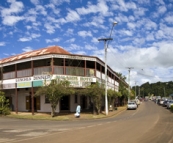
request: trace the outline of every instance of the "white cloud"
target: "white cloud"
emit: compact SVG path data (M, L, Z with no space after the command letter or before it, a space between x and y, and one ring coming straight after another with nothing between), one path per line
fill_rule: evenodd
M78 52L74 52L74 54L81 55L87 55L85 51L76 51Z
M9 54L7 53L2 53L4 54L2 55L9 56Z
M141 7L140 7L134 11L134 16L136 19L140 19L142 15L143 16L144 16L146 12L147 10L148 12L148 9Z
M158 13L162 14L166 12L167 10L165 6L161 6L159 7L158 8Z
M116 1L115 2L115 3L111 5L112 9L120 11L125 11L126 12L130 10L133 10L137 8L136 4L133 2L124 2L124 0L118 0Z
M132 36L133 35L133 31L123 29L119 31L120 36L121 35Z
M79 50L83 49L83 48L75 44L71 44L69 48L68 48L70 51L75 50Z
M76 11L72 10L67 10L69 11L65 19L66 19L67 22L72 22L81 20L80 19L80 17Z
M164 18L164 19L167 23L172 24L173 24L173 15L169 15Z
M24 17L16 16L11 16L13 15L4 17L2 24L3 23L5 25L12 26L16 24L18 22L24 19Z
M72 29L68 28L65 34L68 35L73 35L74 29Z
M55 32L55 28L52 24L51 26L51 23L45 23L44 26L46 28L46 32L50 34L54 33Z
M4 42L0 42L0 46L5 46L7 44Z
M84 38L88 36L92 37L92 35L91 31L79 31L78 34L79 36L84 37Z
M19 38L18 42L19 41L23 42L30 41L33 39L30 37L22 37L24 38Z
M126 22L127 23L129 21L127 16L126 16L122 14L118 14L117 18L116 16L116 21L120 22L118 23L122 23Z
M33 51L34 50L30 47L26 47L22 49L22 51L27 52Z
M46 39L46 43L49 43L58 42L62 39L56 38L52 39Z
M33 39L36 38L40 37L42 35L33 33L32 32L31 36Z
M147 34L146 40L148 41L152 41L155 40L153 33L148 33L150 34Z
M27 21L36 22L36 16L28 16L24 19Z
M60 5L65 2L68 3L70 3L70 0L51 0L50 3L53 3L55 5Z
M54 13L54 14L59 15L60 11L61 10L56 7L55 6L53 3L51 3L45 6L48 8L51 8Z
M82 15L86 15L92 13L98 13L98 12L104 15L106 15L109 9L105 2L104 1L100 1L96 4L98 5L91 5L90 2L87 6L87 8L81 7L83 8L78 8L76 9L79 14Z
M129 28L134 30L136 26L136 23L132 23L131 22L127 23L127 25Z
M85 49L90 50L96 50L99 49L95 46L92 46L87 44L85 45Z
M93 37L91 41L94 43L98 43L98 39L94 37Z
M8 1L10 4L10 8L4 8L2 7L1 13L2 19L2 23L5 25L12 26L16 24L18 22L24 19L24 18L23 16L19 16L15 15L18 14L18 13L23 11L24 6L22 2L18 2L14 0L8 0Z
M36 9L39 13L40 14L45 15L43 16L47 15L47 11L45 9L42 5L38 5L37 4Z
M35 5L39 4L39 0L30 0L32 4L33 3Z
M72 39L66 40L67 43L71 43L75 42L75 38L70 38Z
M17 1L13 0L7 0L8 3L10 3L10 8L2 8L2 9L1 13L4 18L6 15L10 15L14 13L18 13L22 11L23 11L24 6L22 2Z

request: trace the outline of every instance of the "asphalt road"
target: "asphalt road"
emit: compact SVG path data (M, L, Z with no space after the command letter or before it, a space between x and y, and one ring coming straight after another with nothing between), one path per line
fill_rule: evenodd
M0 118L0 143L116 143L153 143L173 143L173 113L163 107L157 105L151 101L141 103L137 110L128 110L123 112L117 116L109 118L103 119L90 120L70 121L54 121L32 120L17 119L5 118Z

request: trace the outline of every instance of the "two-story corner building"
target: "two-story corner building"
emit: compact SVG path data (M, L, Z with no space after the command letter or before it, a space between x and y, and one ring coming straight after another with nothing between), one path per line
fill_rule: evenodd
M99 82L105 83L105 65L103 61L96 57L90 56L79 55L71 54L65 50L58 46L52 46L50 47L44 48L37 50L20 54L0 60L0 78L1 90L5 91L5 95L10 101L10 105L13 111L28 112L30 111L35 112L50 112L51 108L48 100L43 96L38 97L34 97L34 93L35 93L39 86L44 86L45 81L48 82L53 79L60 78L67 79L74 88L84 88L92 83ZM89 100L87 96L70 95L62 98L57 107L56 112L60 112L65 111L74 112L78 103L81 105L82 109L87 109L89 105ZM107 72L107 82L108 88L118 91L119 85L119 78L116 73L108 65Z

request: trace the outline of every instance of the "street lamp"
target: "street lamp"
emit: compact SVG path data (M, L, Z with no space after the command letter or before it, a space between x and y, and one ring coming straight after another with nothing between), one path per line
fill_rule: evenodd
M108 114L108 107L107 92L107 52L108 44L110 43L106 44L108 40L108 42L111 40L113 40L111 37L113 29L113 28L117 23L118 22L113 22L110 34L109 38L102 38L97 40L100 41L104 41L105 56L105 112L107 116Z

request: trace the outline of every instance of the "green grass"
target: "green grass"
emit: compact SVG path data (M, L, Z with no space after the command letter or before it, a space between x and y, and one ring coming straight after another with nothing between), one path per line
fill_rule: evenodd
M109 114L107 116L103 113L98 114L100 115L95 115L91 113L81 113L81 114L80 118L75 118L74 113L60 114L56 115L55 117L51 117L50 113L46 114L47 113L34 113L34 114L33 116L31 112L18 112L18 114L17 114L14 112L13 111L10 115L6 115L6 117L12 118L25 119L42 120L49 120L66 121L73 120L90 119L96 119L103 118L116 115L118 113L120 113L118 111L126 109L125 105L124 107L119 107L118 110L112 111L114 112L109 112Z

